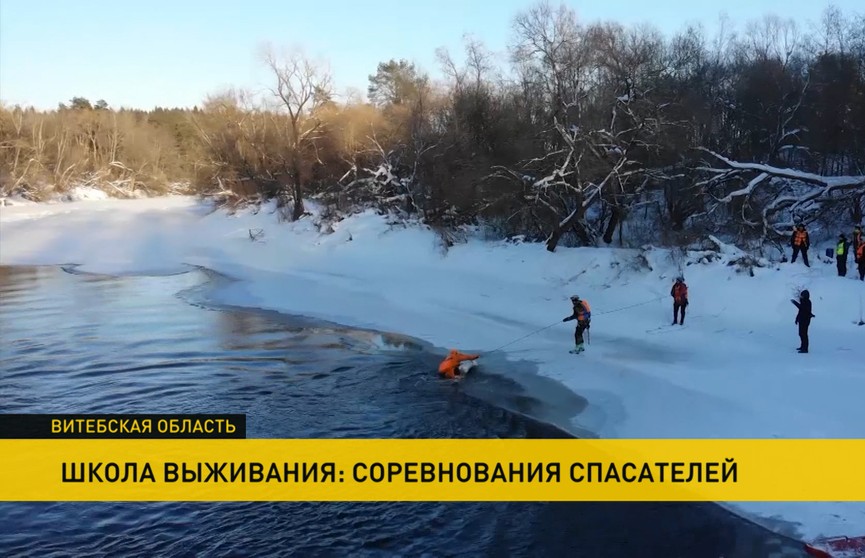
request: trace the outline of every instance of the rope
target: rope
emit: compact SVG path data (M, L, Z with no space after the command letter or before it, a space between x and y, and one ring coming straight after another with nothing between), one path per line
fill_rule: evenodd
M562 323L561 320L557 320L557 321L547 326L541 328L521 337L490 351L487 351L483 354L486 354L498 351L521 340L545 330L550 328L557 324Z
M661 296L647 301L634 304L602 312L593 312L592 315L603 315L620 311L652 303L666 298L665 296Z
M548 329L562 322L558 319L557 321L549 325L543 327L521 337L507 343L497 348L490 351L486 351L481 354L487 354L496 352L519 341ZM647 301L602 312L598 312L593 314L602 315L612 313L640 306L649 304L663 299L667 297L661 296ZM590 337L590 330L586 332Z

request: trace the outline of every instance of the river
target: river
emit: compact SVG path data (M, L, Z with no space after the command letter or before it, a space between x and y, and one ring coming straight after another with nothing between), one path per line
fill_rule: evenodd
M559 427L585 407L586 401L551 380L500 361L485 363L460 384L440 381L433 372L444 351L410 338L352 329L298 317L219 305L207 296L218 277L204 269L163 276L103 276L77 272L74 267L0 267L0 413L246 413L248 437L546 438L567 436ZM0 503L0 556L509 556L740 558L804 556L800 545L708 503Z

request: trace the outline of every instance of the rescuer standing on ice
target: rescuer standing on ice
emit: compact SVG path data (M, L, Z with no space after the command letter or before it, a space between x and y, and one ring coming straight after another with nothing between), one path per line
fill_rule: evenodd
M845 235L843 233L839 235L839 239L836 245L835 253L836 257L838 276L842 277L846 276L847 270L847 258L850 244Z
M676 280L671 290L671 297L673 297L673 310L674 316L673 325L679 324L684 325L685 311L688 304L688 289L683 277L679 276ZM679 320L679 311L681 311L681 317Z
M810 294L808 290L803 290L798 301L794 300L790 301L798 308L798 312L794 322L799 328L800 346L798 349L798 353L809 353L809 345L808 330L810 325L811 319L815 317L812 312L812 304L810 298Z
M810 239L803 223L799 223L791 237L791 245L793 250L791 263L795 263L798 256L801 253L803 261L806 267L810 267L808 259L808 250L810 246Z
M587 301L581 300L579 296L575 295L570 298L573 305L573 311L572 315L565 318L561 321L565 322L573 320L577 320L575 332L575 348L571 352L575 354L581 353L585 350L584 345L583 332L590 328L590 321L591 315L590 306Z

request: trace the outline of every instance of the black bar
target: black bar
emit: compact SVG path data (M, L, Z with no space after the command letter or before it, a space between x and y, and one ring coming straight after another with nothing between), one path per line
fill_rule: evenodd
M246 414L0 414L0 439L172 439L246 439ZM170 430L183 428L184 425L198 431L173 432ZM52 426L58 426L54 421L59 421L60 431L55 432ZM151 426L148 432L143 431L147 420ZM97 432L100 424L104 426L105 432ZM230 433L226 431L229 423L234 430ZM133 426L133 421L137 421L138 429ZM124 423L128 427L121 432ZM117 432L109 432L111 427Z

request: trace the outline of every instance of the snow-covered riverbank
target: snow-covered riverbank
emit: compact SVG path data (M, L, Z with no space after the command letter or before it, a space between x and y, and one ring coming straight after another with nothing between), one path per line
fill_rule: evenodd
M719 262L684 267L691 301L685 327L672 326L670 290L678 266L665 250L640 251L600 248L544 250L542 246L473 240L444 251L434 233L422 227L389 227L385 218L367 212L339 223L332 234L321 234L312 217L293 223L279 223L269 207L232 216L210 211L192 198L170 197L138 200L91 200L66 203L13 205L0 208L0 264L81 264L81 270L116 273L173 271L186 264L201 265L243 279L222 292L226 303L290 312L353 326L403 333L440 346L472 352L486 352L546 326L552 326L503 349L514 357L536 362L541 373L557 379L589 400L589 409L576 418L580 426L604 437L655 438L782 438L865 437L865 326L858 327L865 284L853 279L853 264L847 278L836 277L835 266L819 263L814 253L810 270L799 262L758 270L753 278ZM735 507L747 513L796 523L801 537L865 533L865 503L744 503ZM593 315L590 344L583 355L571 355L573 323L555 323L571 313L569 295L577 294L591 302ZM800 355L791 299L799 288L810 289L814 305L810 354ZM250 229L263 234L251 242Z

